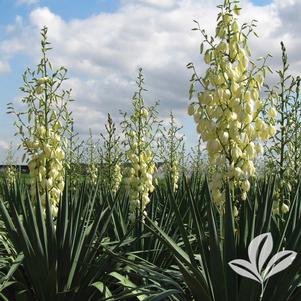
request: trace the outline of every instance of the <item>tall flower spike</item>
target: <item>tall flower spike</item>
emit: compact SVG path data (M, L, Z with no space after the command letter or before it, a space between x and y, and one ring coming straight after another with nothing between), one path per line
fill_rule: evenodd
M56 215L59 201L65 185L64 179L65 175L64 163L65 153L63 150L64 140L64 135L71 123L71 114L68 110L68 104L70 100L70 91L62 90L62 85L66 78L66 68L62 67L53 72L52 66L47 56L47 52L51 49L47 37L47 29L45 26L41 31L41 35L42 57L35 72L28 68L23 75L24 85L20 90L26 95L22 98L22 102L28 109L24 112L16 112L12 104L8 104L8 113L12 113L16 115L17 119L15 123L17 129L17 133L21 138L22 147L25 151L23 160L27 159L31 181L31 196L33 203L36 198L36 187L37 185L43 206L45 205L47 187L53 215Z
M94 186L97 184L98 176L98 166L96 160L96 147L95 143L93 139L92 131L93 130L89 129L89 137L87 141L87 164L88 166L87 171L87 175L88 183L89 183Z
M101 159L102 169L101 175L101 179L103 183L106 187L108 189L114 193L118 190L122 180L122 176L121 165L122 156L119 144L120 142L120 136L117 135L116 131L116 127L109 113L108 118L105 127L105 133L101 133L102 145L99 150Z
M178 188L178 183L180 175L181 168L181 164L183 160L184 155L183 150L184 145L183 136L178 133L182 127L178 127L176 124L175 118L172 112L170 114L169 128L164 130L162 133L162 136L159 141L159 147L161 159L164 163L165 172L170 179L173 191L176 191Z
M83 168L84 146L83 148L84 141L80 139L79 135L75 131L73 121L70 128L72 129L68 133L68 138L65 145L65 151L66 155L65 162L66 174L69 180L69 186L70 190L74 191L78 188L81 181L82 176L83 172Z
M263 84L267 68L265 64L267 58L264 58L261 66L257 67L250 60L250 50L247 43L249 34L254 31L254 21L248 26L240 26L237 17L240 11L237 1L226 1L218 7L222 10L218 15L218 20L215 38L208 36L199 26L195 29L200 31L204 37L204 41L201 45L201 49L204 54L204 61L208 66L204 77L199 77L192 62L187 65L193 72L189 94L191 99L196 98L188 107L188 113L193 116L196 123L197 131L206 145L210 164L214 172L210 180L211 192L216 203L222 206L224 202L224 182L229 180L232 187L238 187L242 190L241 199L246 199L250 186L247 178L255 175L255 168L252 160L259 154L260 142L268 139L275 134L275 129L272 123L266 123L261 116L265 105L260 97L260 90ZM200 84L201 90L197 92L196 84ZM271 114L276 113L271 110Z
M153 148L152 144L157 133L156 125L158 125L156 106L149 107L145 105L142 93L145 89L143 88L144 80L141 68L139 71L137 83L138 87L138 92L135 93L132 99L133 111L129 118L125 112L124 116L124 120L122 123L126 139L125 140L125 145L129 148L126 153L127 160L130 166L127 173L126 182L129 191L130 205L130 214L129 218L132 223L138 216L143 222L143 218L146 213L146 208L150 201L150 194L154 189L154 185L153 176L156 170Z
M275 135L268 144L266 142L266 151L265 155L268 169L270 173L278 176L279 180L279 184L276 188L276 193L277 203L274 204L275 212L280 214L287 213L290 205L290 193L292 188L296 189L300 170L299 165L301 154L301 137L300 133L301 121L300 77L295 77L289 74L289 66L287 53L283 42L281 42L282 56L282 68L278 70L279 80L277 84L269 90L269 97L273 105L269 109L266 116L267 120L279 125L275 131Z

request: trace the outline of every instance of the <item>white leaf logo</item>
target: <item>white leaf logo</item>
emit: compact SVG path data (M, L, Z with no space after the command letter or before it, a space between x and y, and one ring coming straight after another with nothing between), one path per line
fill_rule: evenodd
M245 260L241 259L236 259L238 260L234 260L229 263L230 267L237 273L242 276L249 278L258 282L261 283L262 280L261 277L256 269L256 268L253 267L251 263Z
M238 274L244 277L251 279L260 283L262 288L261 298L263 295L264 287L264 283L267 279L276 274L282 271L291 265L296 257L297 253L293 251L284 250L277 253L267 262L267 261L271 254L273 247L273 239L271 233L264 233L254 238L251 242L248 248L248 253L249 261L241 259L236 259L229 262L230 267Z
M264 280L265 280L274 275L282 271L292 264L292 263L296 257L297 253L293 251L282 251L277 253L271 258L264 272Z

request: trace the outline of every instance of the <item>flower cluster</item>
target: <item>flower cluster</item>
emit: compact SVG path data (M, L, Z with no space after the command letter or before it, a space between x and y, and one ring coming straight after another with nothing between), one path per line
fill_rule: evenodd
M178 160L174 160L171 165L169 171L170 169L170 174L172 182L172 185L173 191L176 191L178 188L179 174L180 176L179 168L180 168Z
M122 180L122 176L121 169L120 165L117 163L113 168L113 173L112 177L114 180L114 182L112 186L112 192L115 193L116 193L120 186Z
M5 170L5 178L7 183L9 187L12 187L14 184L16 180L17 172L16 168L12 166L8 166Z
M14 144L10 143L9 146L6 159L5 161L6 161L5 163L7 166L5 170L5 177L8 187L12 188L16 180L18 172L17 168L14 165L16 161L14 156L13 145Z
M46 53L50 50L47 38L47 29L45 26L41 31L41 47L42 57L38 65L36 70L27 69L23 75L24 85L20 88L24 95L21 100L26 109L24 112L16 112L12 104L8 104L9 113L15 114L17 118L15 124L18 130L25 153L23 159L27 158L31 181L31 191L32 202L36 201L37 188L44 206L45 204L47 191L54 216L57 214L57 207L60 197L65 185L64 179L65 175L65 153L63 149L65 144L64 134L69 128L71 121L71 114L68 109L68 105L70 100L70 91L62 89L62 85L66 78L67 69L62 67L54 71Z
M36 94L42 94L45 90L45 88L46 86L51 84L51 79L48 77L44 77L37 79L37 85L35 89Z
M136 133L132 131L129 136L130 138L130 149L127 153L127 158L131 164L128 172L128 176L126 180L129 189L130 205L130 220L134 221L136 217L137 210L139 210L145 214L146 214L145 209L150 202L149 193L153 192L154 188L153 183L153 175L156 169L153 158L153 154L151 150L146 150L146 146L144 142L143 137L139 137Z
M49 199L52 207L53 215L55 216L57 212L57 207L60 197L60 196L64 189L64 166L63 166L65 154L61 147L61 138L57 131L61 127L59 123L52 129L50 128L46 130L45 126L40 126L36 129L35 134L32 140L29 139L25 141L25 145L31 152L31 159L28 164L31 180L31 195L34 200L36 196L36 187L38 186L39 191L43 205L45 205L46 195L46 188L48 193Z
M170 177L172 188L174 192L178 189L178 184L180 176L180 164L178 159L176 159L172 160L174 161L166 162L165 166L164 166L167 173Z
M95 185L97 184L98 174L98 169L96 165L97 164L92 163L91 162L88 166L87 172L88 180L90 184Z
M130 221L133 222L136 218L140 218L143 222L143 218L146 214L145 208L150 201L149 195L154 189L154 181L153 176L155 172L156 168L154 160L154 154L152 144L159 128L155 126L160 124L157 120L157 111L155 110L155 106L147 107L144 104L144 100L142 97L143 85L144 81L141 68L139 72L137 83L139 91L135 93L132 99L133 113L128 118L126 112L124 115L124 120L122 124L126 138L124 144L130 148L126 153L126 157L130 165L125 182L129 190L130 206ZM154 127L157 130L154 132Z
M209 47L204 54L204 60L208 67L205 77L201 79L194 73L192 81L201 83L203 90L197 94L198 101L190 104L188 108L188 114L193 116L197 126L197 131L206 145L210 164L215 168L215 173L211 179L210 186L214 200L219 204L223 204L224 200L223 189L226 180L242 190L241 198L246 199L250 186L248 178L255 175L255 167L253 161L256 156L262 154L263 150L259 140L264 141L275 135L274 119L278 112L272 107L268 110L269 122L265 122L261 116L265 106L260 97L260 90L263 84L266 71L265 58L262 66L258 69L249 59L250 53L247 43L247 35L243 31L253 32L252 24L248 29L246 25L240 27L236 17L239 13L239 8L230 1L226 1L219 16L216 34L217 44L214 38L210 38L202 32ZM194 91L194 86L191 87L191 95ZM191 63L188 67L195 70Z

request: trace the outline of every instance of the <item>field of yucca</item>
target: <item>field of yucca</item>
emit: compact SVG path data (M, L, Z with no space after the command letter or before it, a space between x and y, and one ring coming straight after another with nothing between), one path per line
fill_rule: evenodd
M137 78L137 90L133 92L130 111L121 113L121 122L116 123L108 113L103 133L91 133L85 141L74 129L74 119L69 105L72 100L72 92L63 88L68 74L66 68L54 69L47 55L52 46L47 37L47 26L41 29L41 60L35 68L24 71L21 103L8 103L7 113L12 115L24 163L28 166L29 174L22 174L15 163L13 151L9 149L5 170L2 175L0 185L0 299L10 301L102 301L109 300L245 301L301 301L301 199L299 175L301 159L301 116L300 77L291 75L285 45L279 41L282 60L280 70L270 70L269 57L253 58L247 42L255 35L256 21L241 24L239 18L241 8L239 1L225 0L217 9L217 19L215 36L208 35L197 21L193 30L201 35L200 54L207 68L199 71L197 63L188 63L186 67L191 70L190 88L187 94L187 114L193 117L199 138L198 145L189 151L185 147L185 139L171 111L169 124L165 125L159 118L160 104L147 105L144 101L145 86L143 70L139 68ZM268 80L273 72L273 81Z

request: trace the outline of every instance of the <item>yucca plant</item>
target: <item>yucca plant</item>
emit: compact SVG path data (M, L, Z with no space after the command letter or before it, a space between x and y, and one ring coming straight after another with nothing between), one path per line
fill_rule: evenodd
M17 258L15 251L11 243L8 239L7 237L7 233L2 221L0 221L0 296L1 300L9 300L4 296L3 291L14 283L12 280L12 276L15 270L19 264L20 262L20 258Z
M53 217L57 212L59 199L64 188L65 166L65 153L63 149L66 141L64 136L72 124L71 112L69 110L69 105L71 101L71 94L70 90L64 90L64 84L67 77L67 70L64 66L54 70L48 57L48 53L51 49L47 34L49 28L43 27L41 31L41 58L39 63L35 69L27 68L23 75L24 84L20 89L22 92L21 105L22 111L19 111L16 105L9 103L7 107L7 113L15 115L16 119L14 123L17 130L16 135L20 136L21 144L18 146L24 150L22 162L26 159L29 170L31 185L31 198L34 202L36 190L38 184L40 196L44 206L46 194L45 188L47 187Z
M118 240L124 236L128 236L122 245L136 260L146 262L151 265L155 265L163 275L167 274L172 275L172 279L180 284L182 283L181 274L173 268L176 263L175 259L170 251L158 237L150 232L148 228L144 228L140 236L136 236L135 227L128 219L129 199L125 192L121 188L116 195L112 195L107 191L103 190L102 195L102 199L95 203L108 202L109 207L112 202L116 203L112 216L111 225L107 236ZM195 195L198 203L198 209L202 218L205 218L205 213L204 202L202 202L202 189L203 178L194 176L188 179L181 177L177 191L174 191L172 183L168 180L160 181L151 196L151 201L147 209L147 216L161 229L180 245L183 245L183 242L175 213L172 207L175 203L181 214L186 229L190 229L192 224L191 212L189 209L189 196L187 193L187 185L192 194ZM173 197L174 202L170 201Z
M255 176L256 171L253 160L262 153L263 148L260 141L266 141L275 134L276 130L274 126L274 115L264 121L262 115L265 111L266 105L270 105L267 100L262 100L260 93L266 74L270 69L266 63L269 56L262 58L262 64L258 66L253 62L248 44L249 37L256 27L256 20L248 24L239 25L239 17L240 11L239 0L224 0L222 4L217 6L220 11L217 17L216 33L214 37L207 34L200 26L196 20L197 27L192 29L199 31L204 39L200 47L200 52L204 54L204 61L208 66L204 76L199 76L193 63L189 63L187 67L193 71L189 93L189 99L192 100L188 108L188 114L193 116L196 123L196 129L206 146L210 168L214 171L208 177L211 191L214 201L223 207L224 201L224 183L229 182L231 186L240 188L242 199L246 199L250 186L249 179Z
M124 144L126 147L126 161L129 165L129 166L125 179L129 193L130 205L130 212L129 219L134 223L138 218L140 222L139 228L137 228L137 235L141 234L143 218L146 212L145 210L150 202L149 196L154 190L154 186L155 182L153 176L156 170L155 161L154 144L156 136L160 127L160 123L157 110L158 103L152 106L146 106L143 97L143 92L146 91L144 87L144 78L141 67L138 73L136 84L137 84L137 89L132 99L132 111L129 115L126 112L122 113L124 119L121 124L125 137Z
M0 210L7 232L7 236L18 254L23 254L22 269L23 279L16 277L15 281L25 281L15 285L12 290L8 289L7 294L12 294L16 300L37 300L42 301L69 300L103 300L108 296L108 292L114 292L114 298L121 299L125 289L114 278L112 272L119 272L120 264L116 261L116 257L105 251L107 248L116 253L117 244L109 244L104 235L107 231L113 208L109 207L102 207L99 215L94 214L97 191L88 192L83 185L80 190L71 197L66 188L59 204L58 216L55 221L52 215L49 200L47 195L45 213L39 196L34 207L29 195L24 198L24 194L18 184L15 193L4 195L7 205L1 203Z
M141 238L132 237L130 229L124 220L128 220L127 210L122 214L122 204L118 204L124 196L121 191L116 194L103 190L96 189L91 190L84 184L71 193L67 184L60 203L57 219L53 218L49 205L48 196L46 200L46 212L41 205L41 198L38 197L35 208L26 191L27 187L16 182L15 189L8 188L8 184L2 186L2 196L7 202L0 205L0 212L7 230L7 238L14 249L15 261L11 260L11 269L4 275L5 285L11 285L3 291L3 300L46 300L75 300L148 300L181 300L176 297L168 297L172 294L176 294L179 289L179 282L175 277L154 264L143 259L144 252L135 249L133 241ZM165 256L169 255L164 248ZM128 198L122 201L128 202Z
M129 204L129 199L124 189L120 189L116 194L112 194L110 191L103 189L101 198L95 202L100 205L106 201L109 207L111 203L115 203L115 209L112 213L112 219L108 231L107 236L114 240L118 240L122 237L128 237L121 242L120 247L127 251L128 255L132 262L130 270L134 270L136 274L148 280L148 287L149 291L145 290L145 283L134 276L144 291L144 295L152 295L147 298L156 298L153 300L182 300L181 294L183 282L181 274L175 267L176 261L171 252L157 236L144 227L142 234L137 236L135 230L135 225L130 222L128 218ZM160 181L156 189L151 196L151 201L147 209L147 216L151 219L174 240L183 245L175 213L173 212L172 205L170 198L175 196L177 205L183 214L183 217L188 228L191 219L187 204L186 189L186 185L191 185L191 190L196 195L200 195L200 189L199 180L193 179L187 183L181 179L176 193L172 188L173 186L169 180L165 181ZM203 215L204 211L200 202L200 210Z
M175 258L189 292L183 291L183 300L213 301L248 301L269 300L286 301L299 300L301 293L299 287L301 283L300 271L301 265L301 258L298 254L293 264L286 271L270 278L266 284L262 297L261 296L261 286L248 279L237 276L227 263L238 258L248 258L248 247L253 238L260 234L270 232L274 239L273 251L278 252L284 248L300 253L301 249L301 228L299 220L301 215L300 204L300 192L298 187L293 200L290 212L281 219L272 213L274 189L274 180L259 185L252 192L249 199L238 208L238 214L239 218L235 218L233 212L233 201L228 189L225 207L225 212L220 212L213 202L207 184L203 184L202 201L206 208L206 218L201 217L195 195L187 188L189 196L189 209L192 219L191 230L187 229L180 210L176 205L175 200L171 199L172 205L182 237L183 245L178 244L152 221L148 219L148 226L154 235L158 237L173 254Z
M130 252L134 257L149 261L149 263L155 265L160 268L164 268L169 266L171 257L164 246L160 242L158 238L154 236L148 231L143 230L138 236L136 230L136 224L131 222L128 218L130 203L129 196L124 188L119 189L116 194L108 190L107 187L102 187L102 193L96 201L96 215L102 206L111 206L115 204L107 234L112 240L120 241L124 238L122 245L126 251ZM158 223L166 232L171 234L174 233L174 237L176 240L175 222L175 218L171 211L168 200L168 192L165 186L160 185L151 196L151 200L152 202L147 210L147 213L150 218ZM138 219L135 223L139 223Z

